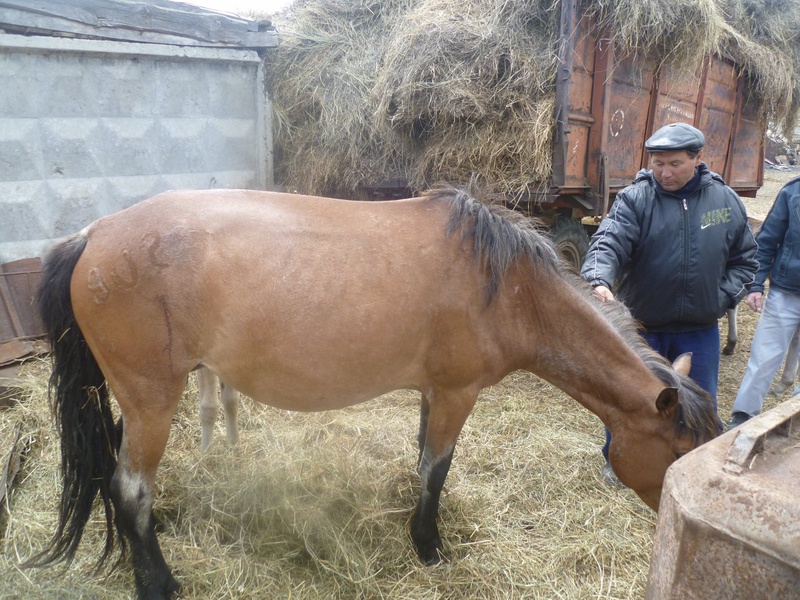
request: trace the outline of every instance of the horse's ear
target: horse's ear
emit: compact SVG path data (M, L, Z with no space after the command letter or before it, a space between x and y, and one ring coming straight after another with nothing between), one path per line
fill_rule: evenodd
M659 395L656 402L656 407L660 414L668 413L675 409L679 402L678 388L669 387L662 390Z
M683 375L688 376L691 368L691 359L692 355L691 351L686 353L682 354L676 358L672 365L675 370Z

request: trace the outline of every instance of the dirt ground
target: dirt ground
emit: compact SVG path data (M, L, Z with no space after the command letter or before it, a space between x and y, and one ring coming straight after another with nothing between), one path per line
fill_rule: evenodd
M739 342L734 356L721 356L719 391L718 395L720 416L726 421L730 416L730 409L742 379L749 355L749 349L759 316L742 304L737 312ZM761 221L766 217L781 187L789 180L800 175L800 168L794 167L785 170L766 169L764 175L764 185L758 192L756 198L742 198L750 217ZM770 395L765 402L764 411L791 397L790 391L778 396ZM727 321L723 318L720 324L723 346L727 333Z
M800 167L786 167L779 170L769 169L765 169L764 178L764 184L757 193L756 198L742 198L747 210L749 217L763 221L772 205L775 198L781 187L791 179L800 175Z

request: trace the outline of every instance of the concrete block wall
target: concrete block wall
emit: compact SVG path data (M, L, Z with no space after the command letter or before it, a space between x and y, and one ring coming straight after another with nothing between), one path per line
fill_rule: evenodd
M0 262L43 255L54 240L78 231L92 221L168 189L244 188L265 189L272 185L271 114L264 86L263 64L257 53L249 50L190 47L125 42L0 34L0 133Z

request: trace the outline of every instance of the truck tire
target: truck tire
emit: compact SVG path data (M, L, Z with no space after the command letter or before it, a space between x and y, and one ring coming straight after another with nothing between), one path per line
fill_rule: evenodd
M559 220L551 233L551 237L554 244L561 255L570 266L574 268L576 272L580 272L583 260L589 247L589 237L586 231L580 222L572 219L565 218Z

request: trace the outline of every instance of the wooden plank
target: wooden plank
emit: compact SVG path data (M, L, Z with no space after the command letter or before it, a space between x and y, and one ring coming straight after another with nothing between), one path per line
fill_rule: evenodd
M664 125L677 122L684 122L691 125L695 125L698 114L698 96L700 92L700 78L696 75L677 76L671 72L660 71L658 90L652 124L652 132Z
M20 363L6 366L0 366L0 409L9 407L19 402L21 383L19 377Z
M587 151L587 179L595 198L600 198L592 214L604 217L611 202L608 172L608 157L607 153L609 130L608 125L610 118L610 91L614 60L614 50L610 35L605 31L595 31L587 16L580 21L594 52L592 72L591 105L591 112L594 122L590 132Z
M0 265L0 281L5 282L4 291L10 294L10 298L16 313L16 317L21 327L16 337L32 337L44 334L44 328L35 309L35 297L41 277L41 259L37 257L17 260Z
M11 26L23 30L31 29L43 32L58 32L114 40L220 47L255 48L277 47L277 33L268 21L258 22L227 14L219 13L185 4L166 0L156 0L149 2L130 0L74 0L67 2L60 0L0 0L0 22L5 30Z
M31 340L20 340L16 339L4 343L0 343L0 366L7 365L27 356L34 354L37 350L36 344Z
M5 339L13 339L24 335L24 330L20 319L17 313L14 301L12 297L11 291L4 277L0 277L0 309L3 309L0 313L0 334Z
M569 121L568 127L569 143L566 156L564 187L588 190L590 186L587 170L589 163L589 140L595 124L595 119L592 113L592 92L595 58L596 40L593 35L586 16L580 17L576 13L571 28L573 43L573 56L571 74L572 81L569 90Z
M14 261L0 265L0 344L18 338L27 338L39 336L44 333L44 328L36 313L34 303L35 291L41 276L41 259L36 258Z
M742 192L763 186L764 132L758 115L746 99L739 113L734 147L732 153L732 166L729 184L736 190Z

